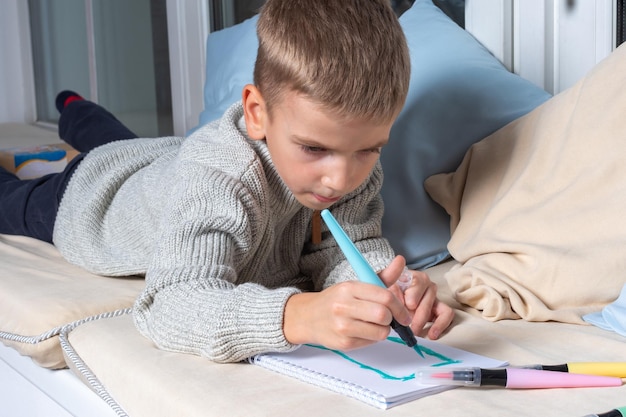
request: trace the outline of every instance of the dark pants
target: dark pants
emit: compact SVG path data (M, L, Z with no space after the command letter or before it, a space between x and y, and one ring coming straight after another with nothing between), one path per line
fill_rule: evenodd
M58 208L65 189L74 171L88 152L99 146L116 140L136 138L135 134L124 126L119 120L101 106L86 100L70 102L61 114L59 122L59 137L81 153L72 160L61 173L50 174L33 180L21 180L16 176L0 167L0 233L27 236L51 243L54 225Z

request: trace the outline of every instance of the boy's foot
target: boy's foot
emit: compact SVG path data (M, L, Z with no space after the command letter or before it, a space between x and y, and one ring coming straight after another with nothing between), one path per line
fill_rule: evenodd
M74 101L81 100L85 99L77 93L73 91L69 90L64 90L58 94L55 101L55 105L60 114L68 104Z

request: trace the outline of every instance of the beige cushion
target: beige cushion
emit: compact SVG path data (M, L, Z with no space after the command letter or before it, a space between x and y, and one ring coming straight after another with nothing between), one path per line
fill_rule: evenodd
M132 306L135 298L144 286L143 278L115 278L103 277L91 274L78 267L71 265L64 260L53 245L21 236L0 235L0 338L3 343L14 348L22 354L29 356L39 365L49 368L61 368L66 366L57 337L63 326L91 318L118 314Z
M119 411L118 415L161 417L285 416L294 415L305 417L334 416L352 417L397 416L531 416L569 417L607 411L612 407L621 404L626 396L626 386L615 388L542 390L458 389L427 397L383 411L354 399L287 377L248 363L218 364L197 356L161 351L136 331L130 315L84 323L71 331L64 349L68 354L70 367L90 383L97 392ZM454 324L441 340L445 344L521 365L536 363L558 364L567 361L623 361L624 343L619 335L593 327L558 323L530 323L518 320L493 323L482 319L474 309L458 310ZM455 262L449 262L428 271L432 279L439 283L439 297L457 306L442 276Z
M448 248L453 257L463 264L446 275L448 282L459 301L481 310L484 317L491 320L515 318L537 321L552 320L582 324L582 315L599 309L616 298L626 281L626 75L626 46L622 46L573 87L558 95L530 113L506 126L472 147L456 172L430 177L425 183L428 193L450 213L452 235Z

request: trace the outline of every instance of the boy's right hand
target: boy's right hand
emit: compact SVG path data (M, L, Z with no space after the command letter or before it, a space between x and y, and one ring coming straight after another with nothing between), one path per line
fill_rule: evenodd
M390 322L394 316L401 325L408 325L412 322L409 312L399 299L390 291L381 287L356 281L349 281L334 285L320 292L295 294L288 300L285 308L283 330L286 338L290 343L297 344L311 343L322 345L328 348L346 351L362 347L385 339L390 334Z

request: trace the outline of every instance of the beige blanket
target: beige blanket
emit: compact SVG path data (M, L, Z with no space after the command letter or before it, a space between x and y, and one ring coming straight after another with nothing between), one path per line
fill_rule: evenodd
M448 247L453 257L462 264L447 274L446 278L459 301L482 311L482 316L490 320L521 318L531 321L556 321L582 323L581 315L597 310L616 299L626 280L626 46L622 46L573 87L553 98L527 115L506 126L472 147L456 172L430 177L425 184L427 192L450 213L452 236Z

